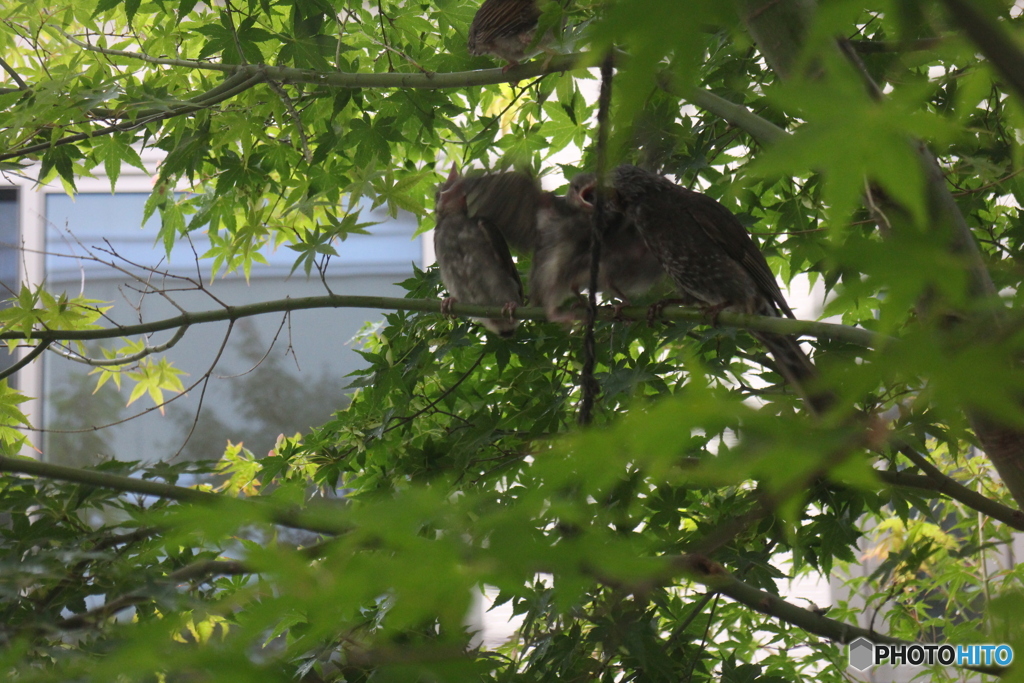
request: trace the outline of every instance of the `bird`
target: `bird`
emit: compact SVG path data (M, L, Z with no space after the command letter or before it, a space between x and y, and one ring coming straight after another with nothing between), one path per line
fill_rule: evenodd
M470 53L477 56L491 54L499 57L510 63L503 68L504 72L516 65L522 60L544 51L553 39L553 33L545 34L534 48L529 49L533 43L539 20L542 13L535 0L485 0L473 18L468 35L468 48Z
M564 301L572 296L579 297L581 290L589 285L592 248L592 216L571 205L567 199L551 193L546 193L540 197L536 212L537 239L531 266L529 291L531 304L543 307L548 320L556 322L569 322L575 318L571 313L563 312L559 308Z
M524 255L532 253L537 245L537 211L542 197L548 194L542 190L538 181L533 175L520 171L501 171L464 176L463 182L466 188L467 210L470 216L487 220L501 232L512 250Z
M645 294L667 277L657 256L650 250L640 234L634 222L630 220L609 201L605 206L605 226L601 233L602 245L600 257L598 290L617 295L623 302L618 308ZM598 176L592 173L582 173L572 177L566 197L570 205L586 213L593 218L596 211L595 195Z
M737 217L713 198L680 186L667 178L632 165L625 164L615 168L611 175L613 201L635 225L647 246L657 257L680 293L691 297L703 305L714 321L722 310L747 314L795 318L765 258ZM824 413L835 401L834 395L825 391L808 391L817 376L817 370L794 336L754 331L753 335L768 349L785 379L803 395L814 413Z
M435 196L436 226L434 232L434 247L442 281L450 295L441 302L442 313L450 314L452 304L457 301L465 303L487 305L502 305L506 317L478 319L488 330L507 338L513 335L518 323L511 318L517 306L523 303L523 286L506 241L494 225L485 219L470 216L467 212L465 179L460 176L457 167L453 165L447 179L438 189Z
M567 299L590 287L593 234L598 235L601 242L597 282L597 291L618 296L622 302L614 307L617 313L634 298L643 295L665 277L659 261L649 250L633 224L611 205L606 205L605 223L595 234L594 225L596 218L594 202L596 176L591 173L574 175L564 198L553 195L543 196L537 210L537 241L530 278L530 296L533 303L543 306L549 320L561 322L572 320L573 315L559 310L559 306Z

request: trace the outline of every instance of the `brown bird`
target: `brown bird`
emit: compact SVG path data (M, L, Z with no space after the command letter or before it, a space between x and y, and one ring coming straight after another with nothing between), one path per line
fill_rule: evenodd
M538 181L530 174L517 171L505 171L465 176L463 181L466 191L468 215L487 220L499 230L513 250L522 254L532 253L537 244L537 211L542 197L548 193L543 192Z
M599 290L619 297L623 302L619 307L630 304L631 300L645 294L666 277L658 257L653 254L642 238L635 224L610 202L606 206L606 227L601 234L602 242L599 272ZM586 213L593 221L595 209L596 174L591 173L577 174L571 181L567 195L569 205Z
M701 302L713 318L723 310L756 315L794 317L763 255L735 215L711 197L682 187L663 177L630 165L621 165L612 172L612 183L619 206L635 224L648 247L658 258L680 292ZM836 400L829 392L808 393L807 387L817 376L816 369L793 336L754 331L753 335L761 341L773 356L780 372L807 399L813 411L820 413L828 409Z
M454 164L448 177L436 193L436 226L434 232L434 247L442 281L451 296L442 301L442 313L450 313L452 302L488 305L503 305L507 317L479 319L485 327L503 337L511 337L518 323L511 318L516 308L523 303L523 290L521 280L505 240L497 229L486 219L470 217L467 212L466 189L464 181Z
M553 34L546 34L533 49L529 49L533 42L541 12L535 0L485 0L475 15L469 30L468 41L469 52L474 55L493 54L509 62L503 70L507 70L521 61L544 50L553 38Z
M530 296L533 303L544 307L549 320L564 322L574 319L573 314L560 311L559 306L567 299L580 296L581 291L590 285L596 176L588 173L575 176L571 182L565 198L547 194L537 208L537 245L530 277ZM597 291L618 296L622 301L616 309L629 304L631 298L643 295L666 276L657 258L650 252L635 226L620 212L608 204L605 227L599 234L601 245L597 284Z
M579 297L581 291L589 285L590 277L592 218L589 214L571 205L565 198L546 192L541 198L536 210L537 240L530 273L530 299L532 304L543 307L549 321L568 322L574 319L574 315L559 310L560 305L571 296Z

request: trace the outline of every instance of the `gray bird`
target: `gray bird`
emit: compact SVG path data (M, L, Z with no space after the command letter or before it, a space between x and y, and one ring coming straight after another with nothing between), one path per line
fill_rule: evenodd
M756 315L794 317L764 257L738 219L727 209L711 197L682 187L664 177L630 165L621 165L613 171L611 181L618 205L635 224L648 247L658 258L680 293L690 296L703 304L713 319L723 310ZM817 371L795 337L755 331L753 335L761 341L773 356L780 372L805 397L815 412L824 412L834 403L836 397L826 392L808 394L806 387L817 375Z
M473 55L493 54L510 63L503 70L507 70L521 61L542 51L553 40L553 35L546 34L533 49L529 49L533 42L541 12L535 0L485 0L475 15L470 27L468 37L468 50Z
M497 229L485 219L470 217L467 212L466 191L464 180L454 165L447 179L436 192L436 226L434 232L434 247L442 281L451 296L442 302L442 313L450 313L452 302L488 305L503 305L507 317L479 319L485 327L503 337L511 337L518 323L511 318L516 308L523 303L523 290L521 280L505 240Z
M532 304L543 307L549 320L559 322L568 322L574 319L573 314L559 310L560 305L567 299L574 296L578 298L582 289L589 285L590 276L592 219L589 214L574 207L564 198L546 192L541 198L536 210L537 238L530 275L530 299Z
M539 183L532 175L517 171L506 171L475 175L466 175L463 180L466 191L468 215L487 220L501 232L511 249L521 254L531 254L537 246L537 212L542 196L549 194L542 191Z
M580 174L572 179L565 198L547 194L543 196L537 210L537 242L530 278L530 296L533 303L544 307L549 320L564 322L575 318L572 314L559 310L560 304L572 297L579 298L581 290L589 288L591 275L590 269L595 216L594 195L597 177L592 174ZM649 250L634 225L609 203L606 207L606 226L599 233L601 244L597 284L597 291L618 296L622 301L616 309L629 304L631 298L643 295L665 276L659 261Z
M605 205L606 227L601 234L602 242L599 272L599 290L608 293L613 293L621 299L624 305L628 305L632 300L645 294L666 277L658 257L652 253L642 238L635 224L609 202ZM570 206L581 210L593 219L595 208L596 175L591 173L577 174L571 181L567 195Z

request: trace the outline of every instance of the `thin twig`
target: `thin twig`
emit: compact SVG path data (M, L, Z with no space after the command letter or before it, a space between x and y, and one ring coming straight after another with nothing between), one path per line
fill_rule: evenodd
M184 335L189 326L183 326L177 330L170 340L157 346L147 346L135 354L107 359L97 359L71 352L63 352L56 349L50 349L51 352L67 360L95 367L127 365L135 362L155 353L161 353L175 346Z
M607 227L605 204L604 178L607 170L607 144L613 74L613 51L610 50L601 65L601 85L597 116L597 139L596 144L597 174L595 215L591 223L591 233L589 285L586 327L583 340L583 365L581 371L581 398L578 419L578 423L583 426L589 425L592 420L592 413L600 388L594 376L596 363L595 326L597 315L597 292L599 275L602 237Z
M301 144L304 158L308 164L312 164L312 155L301 117L287 93L281 85L269 79L266 84L278 95L292 119Z

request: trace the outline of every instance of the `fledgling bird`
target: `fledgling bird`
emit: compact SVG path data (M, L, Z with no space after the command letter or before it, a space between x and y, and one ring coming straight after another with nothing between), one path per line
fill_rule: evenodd
M795 317L785 299L765 258L735 215L711 197L682 187L664 177L631 165L621 165L613 171L611 181L619 206L634 223L649 248L658 258L680 292L701 302L713 318L723 310L749 314ZM835 402L835 396L827 392L808 393L807 386L817 375L817 370L793 336L754 331L753 335L763 343L775 360L780 372L806 399L813 411L822 413Z
M475 15L470 27L468 37L468 50L473 55L493 54L510 63L502 69L507 70L521 61L542 51L554 37L545 35L533 49L529 49L533 42L541 12L535 0L485 0Z
M563 302L589 288L591 275L590 269L595 216L594 195L597 176L587 173L573 177L565 198L550 195L544 196L537 210L537 227L538 239L530 277L530 301L544 307L549 320L563 322L571 321L575 316L558 308ZM601 243L597 283L597 291L618 296L623 302L616 309L628 304L631 298L643 295L665 277L659 261L649 250L634 225L609 203L606 207L606 226L598 232Z
M602 242L599 271L599 290L608 293L613 293L621 299L624 305L629 305L632 299L644 295L666 277L658 257L652 253L642 238L635 224L616 208L612 201L605 204L606 226L601 234ZM567 195L570 206L581 210L593 218L595 210L596 175L592 173L577 174L571 181Z
M503 305L507 317L479 319L485 327L503 337L511 337L518 323L512 317L516 307L523 303L523 286L505 240L497 229L485 219L470 217L467 212L465 179L459 175L457 168L453 165L448 178L436 193L436 226L434 232L434 247L442 281L451 296L442 302L442 312L449 313L453 302L488 305Z
M592 220L589 214L571 205L567 199L550 193L544 193L536 209L537 241L532 261L529 292L531 304L543 307L548 319L555 322L569 322L575 318L572 314L558 309L563 302L573 296L579 297L581 291L589 285L590 276Z
M537 212L542 196L549 194L542 191L539 182L530 174L518 171L505 171L474 175L466 175L463 180L466 190L468 214L472 217L485 219L495 226L502 234L512 250L522 254L532 253L537 246Z

